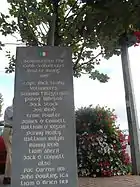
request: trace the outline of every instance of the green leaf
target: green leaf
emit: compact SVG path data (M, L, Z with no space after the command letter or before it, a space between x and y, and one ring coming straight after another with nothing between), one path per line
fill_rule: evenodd
M56 16L55 28L56 28L54 35L55 41L54 45L61 46L71 46L73 53L72 55L73 59L73 69L75 77L80 77L83 73L88 74L90 78L94 80L98 80L103 83L108 81L109 77L105 74L96 71L96 64L102 64L101 57L108 59L114 55L120 55L120 50L119 41L120 37L124 32L128 32L128 37L132 34L132 30L130 33L130 25L134 25L134 28L140 29L140 21L139 17L140 7L136 5L134 1L128 0L129 1L115 0L95 1L89 4L83 3L79 3L79 1L71 0L62 0L57 3L53 4L51 0L39 0L41 1L33 0L22 0L24 1L6 0L9 4L9 14L0 13L0 33L5 36L9 36L13 35L19 36L19 40L23 42L28 46L44 46L48 44L49 26L50 21L49 17L55 14ZM15 60L11 57L11 61L9 62L9 66L7 72L14 72ZM129 43L130 47L132 45L131 41L132 37L130 37ZM100 57L96 55L99 50ZM1 49L6 46L0 45Z

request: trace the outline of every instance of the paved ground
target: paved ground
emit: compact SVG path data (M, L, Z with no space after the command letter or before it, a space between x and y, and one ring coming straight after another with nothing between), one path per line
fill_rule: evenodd
M102 178L79 178L79 187L140 187L140 176L121 176L123 177L118 177ZM4 187L5 186L1 184L0 187ZM6 186L9 187L11 186Z
M140 187L140 176L121 176L123 177L118 177L102 178L80 178L79 181L79 186L82 187Z

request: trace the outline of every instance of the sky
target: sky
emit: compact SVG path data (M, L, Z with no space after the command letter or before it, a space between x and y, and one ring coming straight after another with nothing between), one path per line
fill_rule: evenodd
M120 124L121 129L127 129L127 120L125 106L125 96L123 80L121 61L121 57L114 56L108 60L103 59L101 64L98 68L100 72L107 73L110 78L109 83L100 83L99 81L95 81L90 79L86 76L82 76L81 78L74 78L74 93L75 107L78 108L91 105L95 106L99 104L101 106L107 106L110 108L115 109L116 114L118 117L117 123ZM14 94L14 74L5 74L5 68L8 64L8 60L5 56L5 51L0 51L0 93L2 93L4 100L3 112L7 106L11 105ZM138 80L140 76L140 47L131 47L129 50L131 68L134 87L138 117L140 122L140 88ZM3 38L5 37L0 36L0 40L6 43L13 42L15 41L13 37ZM11 45L7 45L6 49L10 51L14 54L16 50L16 46ZM0 11L7 12L7 3L0 7ZM7 0L3 0L4 3Z

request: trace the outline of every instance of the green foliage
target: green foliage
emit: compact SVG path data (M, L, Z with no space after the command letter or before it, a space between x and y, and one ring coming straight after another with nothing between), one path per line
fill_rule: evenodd
M2 114L2 112L3 100L2 94L0 94L0 117Z
M85 22L84 26L88 31L88 37L90 38L93 34L96 35L98 41L100 46L102 47L104 52L105 58L108 58L115 54L115 55L119 55L120 53L120 48L119 39L125 32L128 37L127 38L129 44L127 45L131 46L134 42L130 45L132 34L132 27L136 29L136 30L140 30L140 17L138 16L140 11L140 2L137 0L103 0L105 1L99 0L92 0L90 1L84 1L88 3L86 4L89 9L90 10L86 12L85 18Z
M78 1L72 0L67 0L55 1L55 3L51 3L54 1L48 0L31 0L33 1L25 0L20 1L16 0L7 0L10 6L8 15L0 13L0 31L2 35L6 36L10 35L18 37L17 41L22 42L28 46L43 46L48 44L49 40L49 30L50 16L54 14L56 15L55 28L55 40L54 42L56 46L71 46L73 53L73 68L75 77L79 77L83 74L88 74L90 78L97 79L102 82L106 82L109 78L107 75L94 70L96 66L100 64L100 58L104 56L103 49L99 45L97 38L94 32L87 37L89 33L84 30L85 16L86 11L87 12L91 10L84 4L78 3ZM5 72L9 73L13 72L15 67L15 60L11 54L11 58L8 69L7 67ZM98 48L97 55L94 51ZM1 48L3 45L1 42Z
M100 177L101 176L106 176L123 175L128 174L131 170L131 165L129 156L126 152L126 145L127 145L124 134L119 129L115 124L116 122L116 116L113 111L106 107L98 107L94 108L91 106L86 108L82 108L76 111L76 120L77 142L77 152L78 168L78 172L79 176L89 176L91 177L96 176Z
M85 4L79 1L71 0L31 0L7 0L10 6L8 15L0 14L0 32L5 36L9 35L20 36L17 40L22 42L27 45L34 46L34 45L41 46L47 45L49 42L49 35L50 37L49 27L51 23L50 16L56 14L55 29L55 39L54 44L57 46L71 46L73 51L73 68L75 77L79 77L83 74L88 74L90 78L97 79L102 82L108 81L109 77L95 70L96 66L99 64L102 57L107 59L114 55L120 55L120 43L119 45L120 38L123 34L127 34L128 46L133 45L136 38L132 36L133 34L132 28L140 29L140 20L139 16L140 8L140 4L138 0L92 0L88 1L84 0ZM14 71L15 58L12 58L8 68L6 70L8 73ZM3 43L0 43L0 47L3 48Z

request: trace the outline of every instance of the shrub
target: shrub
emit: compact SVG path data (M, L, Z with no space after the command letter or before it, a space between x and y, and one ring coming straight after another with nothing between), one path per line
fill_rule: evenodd
M84 176L94 177L99 176L97 177L103 176L103 177L107 176L124 175L130 172L131 168L129 155L126 152L126 148L127 144L125 139L125 135L121 131L115 124L117 118L113 111L106 107L98 107L94 108L91 106L86 108L82 108L76 111L76 120L77 142L77 150L78 170L78 174L80 177Z

